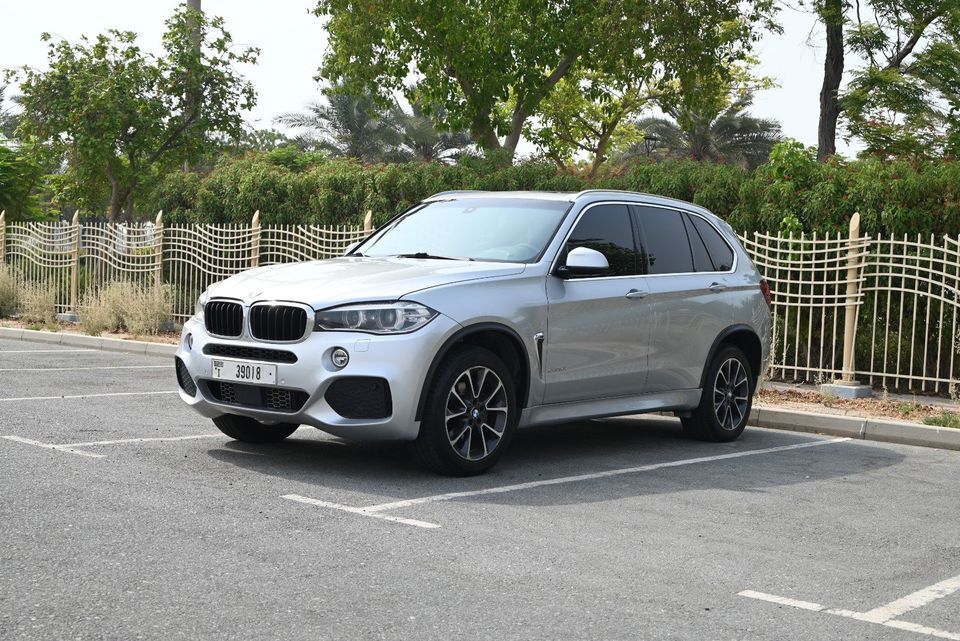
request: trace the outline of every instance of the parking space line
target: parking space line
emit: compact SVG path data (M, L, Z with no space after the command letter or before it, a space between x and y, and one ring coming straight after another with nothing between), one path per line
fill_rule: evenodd
M315 499L294 494L280 496L284 499L326 508L338 510L346 512L398 523L429 529L441 527L437 524L401 517L371 512L364 508L353 507Z
M35 350L0 350L0 356L7 354L22 354L45 353L76 353L98 351L91 349L37 349Z
M811 441L789 445L743 451L705 457L700 457L634 467L521 483L478 490L449 493L391 502L364 507L348 506L293 494L281 495L282 498L321 507L344 511L355 514L423 527L440 528L435 524L423 525L423 522L396 517L386 517L382 512L430 503L469 497L503 493L561 484L592 480L669 468L719 461L841 443L852 439L845 437Z
M177 390L168 390L164 391L130 392L101 393L80 395L69 395L51 396L29 397L0 398L0 402L31 401L56 400L79 399L106 397L134 396L147 395L155 395L176 394Z
M67 445L63 445L46 443L22 437L10 435L0 435L0 438L12 441L47 449L62 451L73 454L93 458L105 458L105 455L93 453L75 449Z
M82 451L76 448L112 445L120 444L191 440L223 437L222 433L212 434L193 435L169 437L151 437L83 442L59 444L48 443L14 435L0 435L0 438L20 443L48 449L56 450L93 458L105 458L105 455Z
M960 634L946 631L899 619L897 617L952 594L960 589L960 574L922 589L884 605L865 612L860 612L838 608L828 608L819 604L751 590L743 590L737 595L745 597L800 609L809 610L912 632L934 637L960 641Z
M869 620L880 623L897 618L901 615L928 604L936 600L946 597L960 589L960 575L958 575L917 591L887 604L864 613L865 617Z
M685 466L757 455L781 452L833 444L847 441L851 438L841 438L820 440L753 450L748 450L718 455L680 460L564 477L534 481L471 491L457 492L398 501L367 507L367 511L375 512L398 509L422 504L475 496L504 493L547 486L592 480L617 476L658 470L667 468Z
M0 372L9 372L13 371L20 372L52 372L75 371L100 370L116 370L139 369L173 369L168 365L136 365L134 366L100 366L48 368L0 368Z
M82 447L112 445L118 444L156 442L173 441L190 440L212 438L219 438L224 437L222 433L211 434L193 435L170 437L150 437L109 440L86 442L63 444L58 447Z

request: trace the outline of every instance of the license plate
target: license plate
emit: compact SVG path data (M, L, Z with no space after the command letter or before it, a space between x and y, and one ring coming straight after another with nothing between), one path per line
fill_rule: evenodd
M276 379L277 365L258 362L221 359L213 359L212 364L212 377L216 379L234 381L257 384L276 385Z

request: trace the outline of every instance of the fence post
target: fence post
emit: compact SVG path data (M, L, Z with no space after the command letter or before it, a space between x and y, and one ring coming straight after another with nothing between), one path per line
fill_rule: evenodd
M155 286L158 290L162 284L163 260L163 222L162 218L163 212L161 209L156 216L154 232L155 232L154 244L155 260Z
M252 219L252 232L251 255L251 267L256 267L259 265L260 253L261 231L260 218L260 214L259 210L256 210Z
M77 320L78 316L79 281L80 261L81 231L79 221L79 210L76 210L72 219L73 247L72 256L70 305L68 315L73 317L68 320Z
M373 230L372 219L372 210L368 210L365 215L363 221L363 231L365 236L370 234Z
M872 396L872 389L868 386L859 384L855 379L855 345L857 321L859 310L858 302L860 285L859 281L860 219L859 213L855 212L850 220L847 263L843 358L841 377L830 385L821 386L821 391L827 391L839 396L856 398Z
M5 230L6 226L5 215L5 209L0 212L0 265L5 264Z

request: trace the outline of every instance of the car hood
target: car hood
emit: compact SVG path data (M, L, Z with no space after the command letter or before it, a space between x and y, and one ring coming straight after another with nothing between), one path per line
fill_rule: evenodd
M524 271L525 264L433 259L410 259L391 257L341 257L332 259L267 266L244 271L214 285L209 292L209 296L238 299L248 303L267 300L301 302L318 309L351 302L392 301L427 288L472 280L520 274Z

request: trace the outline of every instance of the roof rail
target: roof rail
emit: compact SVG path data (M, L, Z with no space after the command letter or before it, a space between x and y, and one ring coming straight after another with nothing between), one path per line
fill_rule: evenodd
M462 189L464 190L449 190L436 193L423 200L428 200L439 197L463 194L482 193L486 190Z
M611 189L587 189L573 194L573 198L575 199L588 194L593 193L625 193L637 195L635 194L641 193L627 190Z

